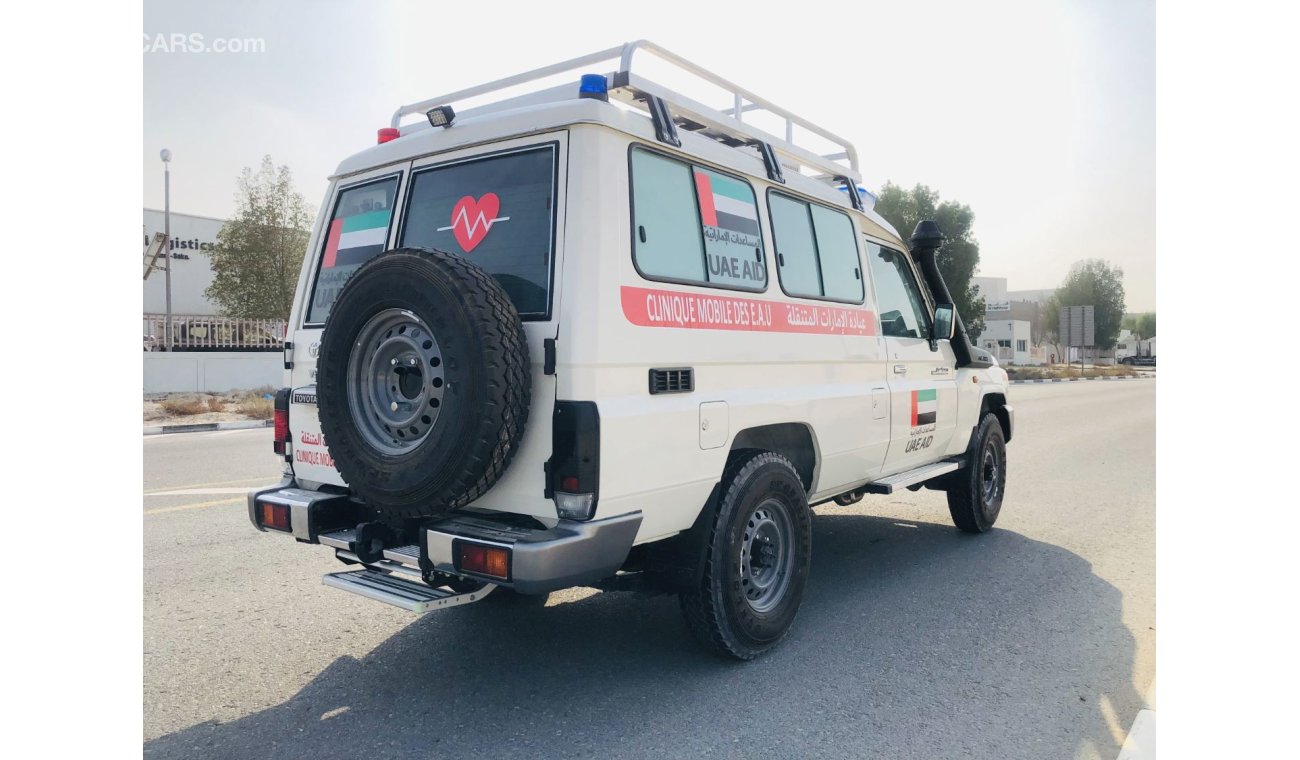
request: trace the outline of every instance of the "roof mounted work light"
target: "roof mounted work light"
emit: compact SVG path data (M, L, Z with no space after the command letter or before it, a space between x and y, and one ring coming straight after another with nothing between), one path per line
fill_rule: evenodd
M454 121L455 115L454 109L449 105L442 105L429 110L426 115L431 125L435 127L450 127Z

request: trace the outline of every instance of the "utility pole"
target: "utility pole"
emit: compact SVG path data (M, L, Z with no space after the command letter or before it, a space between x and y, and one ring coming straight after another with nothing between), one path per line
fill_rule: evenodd
M165 348L168 352L172 351L172 322L171 253L170 222L170 175L169 166L172 155L169 149L163 148L159 154L164 164L165 182L164 225L164 233L167 239L164 252L165 260L165 297L166 301L164 334Z

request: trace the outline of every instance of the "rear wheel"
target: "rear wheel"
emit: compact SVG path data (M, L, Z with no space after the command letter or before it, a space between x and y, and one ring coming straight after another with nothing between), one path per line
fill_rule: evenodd
M1006 484L1006 456L1005 441L1001 425L993 413L985 415L975 432L967 452L964 467L955 474L947 489L947 498L952 519L958 528L968 533L983 533L992 528L1000 512Z
M811 518L803 485L792 464L783 456L767 451L737 457L726 470L705 556L705 564L699 585L680 595L681 608L694 638L721 655L749 660L775 646L789 630L801 604L811 559Z

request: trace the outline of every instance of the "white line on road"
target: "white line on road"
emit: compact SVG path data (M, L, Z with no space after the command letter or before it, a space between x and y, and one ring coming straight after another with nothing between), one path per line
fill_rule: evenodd
M222 505L233 505L244 501L244 498L232 498L168 507L148 510L144 510L145 516L179 511L190 510Z
M224 488L193 488L150 492L145 496L170 496L203 495L240 494L245 494L252 489L245 487L228 487Z

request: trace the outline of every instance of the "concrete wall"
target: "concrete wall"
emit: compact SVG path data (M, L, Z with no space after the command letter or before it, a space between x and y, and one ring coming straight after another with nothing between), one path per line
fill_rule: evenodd
M219 392L268 386L278 388L284 384L283 354L278 352L144 352L144 393L184 392Z

